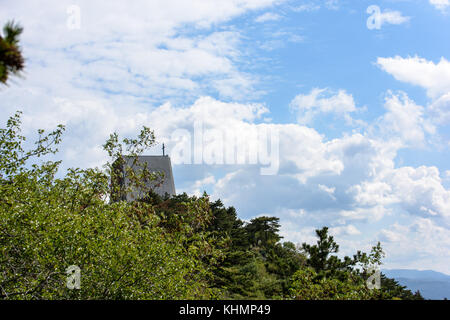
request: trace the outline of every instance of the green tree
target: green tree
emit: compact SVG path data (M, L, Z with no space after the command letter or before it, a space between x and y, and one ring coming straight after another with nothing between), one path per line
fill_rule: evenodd
M392 299L413 300L424 300L420 292L421 291L412 292L404 286L400 285L395 279L387 278L382 272L381 277L381 292L379 292L378 299L388 300Z
M169 231L164 225L162 216L155 212L159 209L150 204L138 201L108 203L110 176L100 169L71 169L59 179L57 174L60 163L40 160L44 156L56 152L65 128L61 126L48 134L41 130L39 139L32 151L24 148L25 137L20 134L20 112L7 121L6 128L0 130L0 298L7 299L187 299L216 297L215 290L210 289L209 280L211 276L209 266L219 253L209 235L202 231L210 221L209 199L205 197L185 200L177 228ZM69 290L66 286L66 270L71 264L81 268L81 290ZM130 144L138 146L146 141L148 130L144 129L139 138Z
M328 235L328 228L325 227L319 230L316 230L316 234L318 238L316 245L310 245L306 243L302 243L302 248L307 256L307 265L314 269L319 278L336 277L341 277L341 280L347 276L347 272L358 262L346 256L343 260L339 259L336 255L339 250L339 245L334 240L333 236Z
M21 26L17 24L12 21L5 24L3 30L3 34L4 35L0 34L0 83L6 84L8 79L11 74L17 75L24 67L24 59L22 56L21 49L19 45L19 37L23 30Z
M290 292L292 299L305 300L364 300L373 299L375 295L375 291L371 291L362 283L360 278L350 273L348 278L344 281L334 278L320 278L313 268L306 268L298 271L294 274Z
M338 258L339 245L335 242L333 237L328 234L328 227L315 231L319 241L314 245L304 243L302 247L308 257L306 263L308 268L302 268L294 274L290 292L292 297L298 299L373 299L405 299L409 300L422 299L420 292L414 294L394 280L386 277L382 274L380 279L381 285L380 289L369 290L366 282L373 273L374 269L378 269L381 264L384 253L379 242L371 250L369 254L359 251L351 258L346 256L342 259Z
M245 227L246 231L247 231L250 243L255 246L268 246L276 244L282 237L278 234L280 226L279 222L279 218L273 217L264 217L253 218Z

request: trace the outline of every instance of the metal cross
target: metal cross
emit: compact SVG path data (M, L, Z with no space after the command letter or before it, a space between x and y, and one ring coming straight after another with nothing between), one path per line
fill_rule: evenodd
M163 142L162 148L163 152L163 156L165 156L165 146Z

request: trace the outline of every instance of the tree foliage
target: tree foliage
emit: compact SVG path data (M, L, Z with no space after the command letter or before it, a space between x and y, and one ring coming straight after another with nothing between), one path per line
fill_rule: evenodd
M17 74L24 69L24 61L19 44L19 37L23 31L22 27L13 21L6 23L3 29L3 34L4 35L0 34L0 83L6 84L8 79L11 74Z
M0 131L0 297L7 299L176 299L209 298L214 297L214 290L210 289L207 281L210 277L208 268L218 253L212 241L203 230L210 218L208 198L184 199L182 207L182 215L175 231L167 226L165 219L156 213L158 207L144 202L121 202L109 203L107 199L110 177L103 171L96 169L71 169L61 178L57 178L59 162L39 162L38 158L56 152L64 126L48 134L39 130L40 137L32 150L24 150L25 137L20 135L20 113L8 120L6 127ZM66 268L76 264L81 270L81 290L69 290L66 286ZM148 131L144 129L144 135L130 144L137 145L147 138Z
M374 275L374 271L380 267L384 253L379 242L371 250L369 254L359 251L351 258L346 256L341 259L336 255L339 251L339 246L334 240L333 236L328 234L328 227L315 231L318 239L316 244L312 245L303 243L302 248L307 257L306 264L308 268L299 270L294 274L293 281L290 291L291 296L296 299L313 300L356 300L379 299L423 299L419 292L412 294L411 291L399 285L395 280L387 278L381 274L380 279L380 288L369 288L367 281Z

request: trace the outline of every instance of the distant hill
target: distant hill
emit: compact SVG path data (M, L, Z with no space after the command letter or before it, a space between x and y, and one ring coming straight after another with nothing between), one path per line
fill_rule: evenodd
M424 298L428 299L439 300L446 298L450 299L450 276L442 273L430 270L422 270L424 271L408 269L394 269L390 270L381 270L387 277L395 279L402 285L414 292L419 290Z

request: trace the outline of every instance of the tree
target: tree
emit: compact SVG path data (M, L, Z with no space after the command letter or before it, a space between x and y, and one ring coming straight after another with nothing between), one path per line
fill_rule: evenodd
M347 273L356 262L348 257L344 257L344 260L340 260L335 254L339 252L339 245L334 241L334 237L328 235L328 228L325 227L319 230L316 230L316 234L318 238L317 244L311 245L304 243L302 244L302 248L307 256L307 265L314 269L315 272L319 278L334 277L346 277Z
M245 228L248 234L249 240L252 245L257 246L275 245L281 238L278 233L280 226L279 222L279 218L273 217L264 217L253 218Z
M336 255L339 249L339 245L335 242L333 237L328 235L328 227L315 231L318 238L317 244L313 245L303 243L302 247L307 256L307 269L301 269L294 274L292 285L290 291L291 296L298 299L406 299L410 300L423 299L418 291L415 295L393 279L389 279L382 274L380 279L381 285L380 289L369 290L366 283L369 277L373 275L372 271L381 265L384 254L380 242L373 246L369 254L359 251L351 258L347 256L340 260Z
M24 67L24 61L19 44L19 35L23 32L23 28L19 25L13 21L5 24L3 31L3 35L0 34L0 83L6 84L8 79L11 74L17 75Z
M8 120L6 128L0 129L0 299L178 299L213 298L216 294L209 284L210 274L209 266L218 253L216 246L203 230L210 222L209 200L204 197L184 201L176 229L170 230L166 228L161 214L155 214L158 208L142 201L109 203L108 198L110 176L98 169L70 169L60 178L56 178L60 162L42 161L43 156L56 152L64 130L62 126L47 134L40 129L40 137L35 148L27 151L24 147L25 138L20 133L20 112ZM66 269L74 264L81 269L81 290L70 290L66 286ZM139 138L130 144L137 146L148 138L144 129Z
M413 293L408 289L404 286L400 285L395 279L387 278L382 272L381 277L381 291L379 294L378 298L385 300L392 299L415 300L424 300L419 290Z
M349 274L349 277L344 281L334 278L320 278L313 268L306 268L298 271L294 274L290 293L292 298L300 300L364 300L373 299L374 295L360 280L357 276Z

